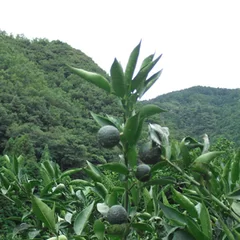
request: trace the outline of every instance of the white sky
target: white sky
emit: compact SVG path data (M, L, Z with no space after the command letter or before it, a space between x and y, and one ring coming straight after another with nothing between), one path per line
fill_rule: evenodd
M226 88L240 88L240 69L240 31L240 2L236 0L147 0L62 0L0 0L0 29L12 34L23 34L28 38L46 38L50 40L59 40L67 43L73 47L82 51L89 56L102 68L108 72L115 57L125 66L131 50L142 40L142 44L140 56L140 61L150 54L155 52L156 56L162 53L163 55L153 72L163 68L162 76L148 92L143 99L153 98L164 93L199 85Z

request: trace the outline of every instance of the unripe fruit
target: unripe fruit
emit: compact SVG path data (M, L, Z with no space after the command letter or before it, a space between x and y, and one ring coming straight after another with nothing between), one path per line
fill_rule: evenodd
M139 165L138 166L136 171L136 175L135 173L137 179L142 182L150 181L149 180L151 176L150 173L151 168L147 165L145 164L141 164Z
M147 142L141 147L139 153L139 157L142 162L146 164L154 164L158 163L161 159L161 148L158 146L152 147L152 143L151 142Z
M109 125L105 125L107 126L103 126L98 132L98 140L101 146L102 146L106 148L111 148L115 146L119 143L120 139L120 134L117 128L113 126Z
M128 221L128 216L127 212L123 206L119 205L113 205L109 210L107 214L107 221L111 224L118 224L127 223Z

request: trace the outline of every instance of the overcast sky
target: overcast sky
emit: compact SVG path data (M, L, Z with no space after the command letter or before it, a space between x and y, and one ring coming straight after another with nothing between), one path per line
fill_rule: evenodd
M125 66L131 50L142 40L140 56L140 61L150 54L155 52L156 56L162 53L163 55L153 72L163 68L162 75L149 92L145 95L145 99L153 98L162 94L199 85L224 88L239 88L240 82L240 32L240 2L231 0L203 0L199 1L191 0L84 0L0 0L0 29L12 34L23 34L28 38L46 38L50 40L58 40L68 43L73 47L82 51L89 56L102 68L108 72L115 57Z

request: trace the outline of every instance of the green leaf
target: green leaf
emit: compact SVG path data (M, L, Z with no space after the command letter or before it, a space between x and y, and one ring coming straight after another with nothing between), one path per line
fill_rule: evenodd
M226 196L228 199L240 200L240 188L237 189L230 193Z
M177 229L179 230L174 231L171 235L172 238L170 239L174 240L196 240L196 239L192 237L189 233L181 229ZM169 239L171 238L167 238Z
M166 111L162 109L156 105L152 104L147 104L149 105L145 105L139 110L140 118L144 118L143 119L159 113L164 112Z
M76 179L72 180L70 183L69 181L69 185L74 185L80 187L90 186L94 186L92 182L81 179Z
M106 91L109 93L110 93L111 89L110 85L107 79L101 75L96 73L91 72L69 66L68 66L72 72L78 75L85 80Z
M18 160L16 156L14 156L13 159L13 172L14 172L17 177L19 173L19 164Z
M188 232L192 234L191 235L195 237L195 239L208 240L212 240L208 238L202 231L199 227L199 226L193 219L186 215L187 227Z
M231 160L229 159L225 165L223 169L222 178L224 178L228 183L229 179L229 175L231 168L230 169L231 165Z
M115 59L111 67L110 71L112 82L112 87L115 95L119 97L123 97L125 95L125 91L124 76L123 70L121 65L116 58Z
M165 161L161 161L157 163L151 167L150 175L151 173L151 175L154 174L159 170L163 169L164 166L167 166L167 162Z
M155 185L166 186L164 185L171 184L176 183L176 182L175 178L171 177L162 177L162 178L151 180L144 184L143 186L145 187Z
M88 220L92 212L95 202L93 201L92 203L79 213L76 217L76 220L75 218L73 229L74 227L74 231L77 235L81 235L81 234L84 228L88 222Z
M140 70L145 67L152 62L153 58L154 58L154 54L150 54L152 55L147 56L143 61L141 65Z
M64 171L60 176L61 180L63 178L71 175L79 172L83 170L82 168L75 168L73 169Z
M139 97L139 98L143 97L143 96L153 85L159 78L161 76L162 70L161 68L161 70L154 74L144 82L144 86L141 91Z
M202 201L200 211L200 219L202 230L203 233L210 239L212 239L212 226L209 212L204 203Z
M186 226L187 224L186 218L185 215L184 215L177 210L169 206L164 205L163 203L159 202L161 208L165 216L166 217L172 221L179 226Z
M93 227L94 232L96 236L99 240L104 240L105 230L105 226L103 222L101 220L97 219L98 220L95 220Z
M118 193L116 190L115 192L113 188L111 194L108 195L107 203L109 207L110 207L117 204L118 202Z
M240 173L240 151L238 151L235 156L231 166L231 179L232 183L236 183L239 179L240 175L239 171Z
M218 220L222 226L224 231L226 235L228 240L235 240L235 238L231 231L221 218L220 216L218 219Z
M132 146L128 148L126 155L127 155L128 163L133 169L137 164L137 153L136 146Z
M121 163L115 162L110 162L112 163L108 163L100 166L102 167L102 168L113 171L114 172L115 172L126 175L130 172L129 171L127 167Z
M141 93L143 91L144 87L144 83L149 73L159 60L161 58L161 54L158 58L151 62L147 65L141 69L140 70L136 76L132 81L131 91L137 90L138 93Z
M207 163L207 164L209 163L215 158L225 152L223 151L214 151L212 152L208 152L204 154L201 155L194 160L194 163Z
M104 201L105 201L108 193L108 191L105 186L101 183L99 182L95 182L95 187L93 188L98 194L102 199Z
M53 164L51 161L47 160L48 161L44 161L41 165L44 169L45 168L46 171L53 180L55 177L55 172L54 168L52 164Z
M56 228L55 221L54 210L52 209L47 205L39 198L35 196L32 196L31 198L32 204L32 208L33 212L39 220L43 222L48 228L56 233Z
M126 125L125 125L123 133L124 139L126 139L126 140L130 146L135 145L137 143L138 139L138 135L139 121L139 113L138 113L133 116L127 119Z
M83 170L88 174L88 176L91 178L96 182L101 182L102 178L101 172L97 169L97 167L93 165L93 164L88 161L87 160L87 164L89 168L88 170L87 168Z
M144 231L151 232L152 234L153 230L153 229L151 225L146 223L132 223L131 226L135 229L140 231Z
M110 119L99 115L92 112L90 112L93 118L100 126L111 125L116 127L114 123L113 122L109 120Z
M126 86L128 86L128 88L127 88L128 90L130 85L131 87L131 82L136 66L140 50L141 44L141 40L140 42L134 49L131 53L129 58L128 61L125 72L125 82Z
M179 205L180 204L181 207L187 211L190 216L194 218L198 218L198 213L195 207L195 206L191 200L186 196L179 192L175 189L172 187L173 198L175 202L176 201Z
M136 185L134 185L131 189L131 195L133 202L135 206L138 206L140 199L140 190L138 186Z

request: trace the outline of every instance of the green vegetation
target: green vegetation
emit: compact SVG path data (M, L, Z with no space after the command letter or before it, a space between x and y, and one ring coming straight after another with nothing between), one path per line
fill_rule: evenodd
M224 239L237 240L240 236L240 174L240 150L236 148L233 142L223 138L217 138L212 147L205 129L200 134L204 138L200 141L188 136L179 139L184 130L180 127L178 136L173 138L177 132L170 136L173 121L160 126L159 117L168 114L157 101L139 102L140 98L148 91L161 75L161 70L151 75L151 71L161 57L147 56L136 73L136 69L141 43L136 46L131 53L125 71L117 59L113 61L109 76L96 66L92 68L82 60L90 60L80 52L82 59L79 59L73 49L67 45L57 41L37 40L30 41L21 36L14 38L2 32L0 45L1 69L1 97L2 121L1 150L3 154L0 163L0 184L1 192L0 199L2 203L0 237L4 239L33 239L37 240L66 239L82 240L95 239L102 240L155 239L192 239L201 240ZM103 100L98 107L99 100L92 104L92 97ZM165 105L166 109L173 104L173 110L175 105L169 101ZM187 123L195 122L196 114ZM84 100L72 96L78 93ZM64 62L63 53L70 60ZM81 69L75 68L80 63ZM38 50L35 54L33 46ZM196 120L196 126L201 123Z
M198 86L191 88L162 95L154 99L143 103L153 103L167 110L165 114L161 116L161 124L166 125L171 129L171 136L175 139L181 140L183 138L188 135L198 138L204 133L208 133L212 143L217 141L217 139L222 137L234 142L239 145L240 141L239 135L235 133L240 131L240 123L238 119L240 118L240 89L224 89ZM155 117L154 121L159 122L159 118Z

